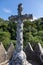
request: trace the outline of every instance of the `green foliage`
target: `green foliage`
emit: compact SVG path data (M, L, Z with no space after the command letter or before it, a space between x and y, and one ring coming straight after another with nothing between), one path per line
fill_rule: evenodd
M25 21L24 24L24 42L25 40L24 44L26 45L27 42L36 43L41 42L39 43L43 44L43 20L41 19L36 20L31 22L32 21Z
M24 48L26 46L27 42L36 43L40 42L43 46L43 19L39 18L41 19L38 19L34 21L30 22L32 21L24 21L23 35L24 43ZM3 42L3 44L5 47L6 49L7 47L7 45L11 43L9 42L13 42L14 44L15 46L16 44L16 32L17 26L16 28L17 22L13 21L15 20L10 18L9 20L5 20L1 18L0 19L0 42Z
M10 42L10 33L8 32L0 32L0 40L3 44L5 47L5 49Z

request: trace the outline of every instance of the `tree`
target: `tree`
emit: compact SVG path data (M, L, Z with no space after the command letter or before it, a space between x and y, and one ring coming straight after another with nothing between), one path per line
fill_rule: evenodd
M7 46L10 42L10 33L8 32L0 32L0 40L3 44L5 47L6 49L7 47Z

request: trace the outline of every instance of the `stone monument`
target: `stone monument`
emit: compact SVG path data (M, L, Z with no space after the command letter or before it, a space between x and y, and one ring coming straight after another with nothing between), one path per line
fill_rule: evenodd
M29 65L29 64L26 59L26 55L24 51L23 50L23 20L28 19L32 19L32 14L26 15L28 14L22 15L22 10L23 10L21 2L18 6L18 15L12 16L9 18L16 20L17 22L17 39L16 48L14 52L13 57L9 64L12 65Z

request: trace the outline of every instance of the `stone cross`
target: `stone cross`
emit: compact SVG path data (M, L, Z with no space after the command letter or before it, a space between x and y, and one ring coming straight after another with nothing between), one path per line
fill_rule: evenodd
M18 15L12 16L10 18L16 21L17 21L17 37L16 50L15 49L14 54L12 60L12 65L21 65L25 65L26 56L23 50L23 20L28 19L32 19L32 17L33 19L32 14L27 15L29 14L22 15L22 10L23 10L21 2L18 6ZM25 64L23 64L23 63L24 63Z
M10 18L16 21L17 21L17 40L16 47L18 50L19 52L19 49L23 49L23 20L30 19L34 18L33 17L32 14L27 15L29 14L22 15L22 10L23 10L21 2L18 6L18 15L12 16Z

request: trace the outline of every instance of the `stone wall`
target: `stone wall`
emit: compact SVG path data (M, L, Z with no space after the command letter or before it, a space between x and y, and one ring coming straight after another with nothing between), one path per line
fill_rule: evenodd
M35 64L38 65L43 65L43 49L40 43L36 44L35 44L34 50L33 47L34 45L30 45L32 44L28 43L24 51L25 51L27 57L28 63L29 61L32 65L36 65ZM36 63L37 63L38 64L36 64Z
M40 43L36 44L34 48L32 47L35 45L32 45L28 42L27 46L25 47L24 51L26 54L27 60L30 64L35 65L43 65L43 49ZM0 64L3 62L7 61L5 60L10 60L11 59L14 52L14 45L11 43L8 48L7 51L5 49L2 43L0 43Z
M13 54L14 50L14 45L11 43L8 48L7 51L5 49L1 41L0 43L0 63L1 63L7 60L10 60Z
M6 51L2 43L0 43L0 63L4 61L5 61L6 57L5 52L6 54Z

